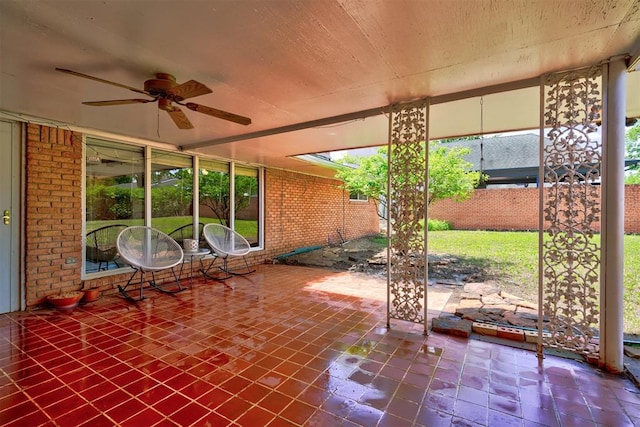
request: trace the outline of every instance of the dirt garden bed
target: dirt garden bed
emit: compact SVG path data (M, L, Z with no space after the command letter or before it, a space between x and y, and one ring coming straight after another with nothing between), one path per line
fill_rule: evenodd
M332 245L282 258L280 262L287 264L319 267L345 271L361 272L367 274L385 276L387 264L386 244L373 237L364 237L345 242L341 245ZM455 256L449 255L443 255L429 254L428 258L430 282L453 285L461 285L471 282L482 282L490 278L481 267L465 263Z

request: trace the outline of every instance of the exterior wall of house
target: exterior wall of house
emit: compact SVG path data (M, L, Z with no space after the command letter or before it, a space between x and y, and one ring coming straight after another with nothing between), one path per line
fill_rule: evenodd
M28 306L38 303L47 295L79 289L81 285L82 261L82 205L81 194L82 170L82 135L71 131L31 124L27 125L25 177L26 185L24 219L26 231L24 235L26 299Z
M430 217L450 222L455 229L472 230L478 229L487 230L538 230L538 211L539 205L538 188L505 188L503 189L478 189L469 200L462 202L457 202L450 200L439 201L430 206ZM640 185L626 185L625 190L625 233L640 233Z
M346 240L379 232L379 219L373 201L364 202L350 201L348 192L339 189L340 181L279 170L267 170L265 178L266 191L265 248L265 258L269 259L298 248L340 242L340 235Z
M25 260L24 273L27 308L33 308L43 303L48 295L77 290L83 287L97 287L106 294L117 292L117 285L125 285L131 273L111 275L82 282L82 220L82 176L83 170L82 135L71 131L28 123L26 136L25 205ZM347 193L339 188L340 181L278 170L266 170L265 177L265 250L252 252L248 258L251 264L269 262L277 255L305 246L326 245L328 241L339 241L338 230L346 240L379 232L375 203L350 202ZM164 277L156 275L160 282Z

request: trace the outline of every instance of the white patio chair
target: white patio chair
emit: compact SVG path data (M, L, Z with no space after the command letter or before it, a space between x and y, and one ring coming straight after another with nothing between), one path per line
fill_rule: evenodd
M140 226L130 226L119 233L117 240L117 249L122 260L132 266L135 270L127 283L124 287L118 285L119 290L125 298L134 301L144 300L143 291L145 272L151 272L152 280L148 283L156 289L168 293L175 293L184 290L175 271L174 267L182 263L184 254L180 245L168 235L150 227ZM178 287L172 290L165 289L157 284L155 280L155 272L171 269ZM140 279L139 298L134 298L125 291L137 273L140 273Z
M205 225L203 232L204 237L207 242L216 256L214 261L204 273L208 277L218 280L225 280L234 275L247 275L256 271L249 268L246 256L250 251L251 247L247 240L242 235L227 227L219 224L211 223ZM228 268L228 261L229 257L242 257L245 265L246 271L233 271ZM208 273L211 269L218 258L222 259L223 265L219 268L225 275L221 277L212 276Z

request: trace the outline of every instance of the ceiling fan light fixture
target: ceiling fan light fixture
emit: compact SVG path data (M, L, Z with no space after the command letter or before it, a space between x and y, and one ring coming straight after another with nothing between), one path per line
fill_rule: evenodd
M172 103L169 99L160 97L159 99L158 97L158 108L165 111L172 111L173 109Z

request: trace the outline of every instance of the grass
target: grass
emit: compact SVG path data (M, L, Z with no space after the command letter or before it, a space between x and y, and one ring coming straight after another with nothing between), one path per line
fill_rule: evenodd
M437 231L429 232L429 251L433 253L454 255L461 258L461 262L468 262L484 268L487 276L501 284L502 289L509 293L522 297L533 302L538 301L538 232L512 232L466 231L456 230L454 231ZM625 248L624 265L624 332L631 334L640 334L640 256L640 235L626 235L624 239Z

